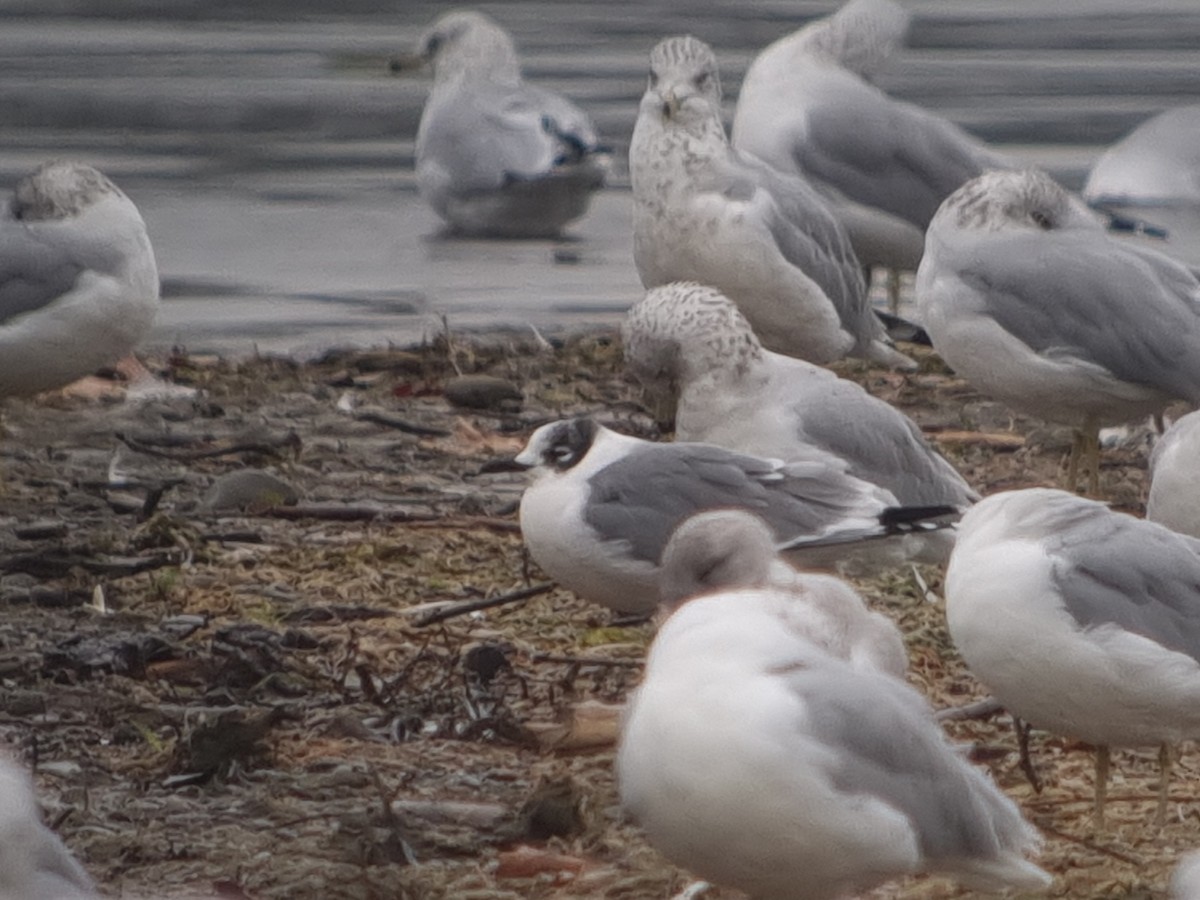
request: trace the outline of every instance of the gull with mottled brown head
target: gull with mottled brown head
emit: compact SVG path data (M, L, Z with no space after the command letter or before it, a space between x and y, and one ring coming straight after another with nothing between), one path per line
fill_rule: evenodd
M889 346L882 326L870 307L861 271L845 232L819 195L803 179L774 171L763 163L742 156L730 146L721 121L719 73L711 48L693 37L673 37L660 42L651 53L649 85L643 96L630 147L630 171L634 197L634 253L639 275L647 288L678 281L693 281L717 287L739 307L766 348L821 364L850 355L911 369L912 361Z
M0 213L0 397L26 395L60 387L127 356L151 328L159 303L159 280L154 256L141 214L127 196L95 168L72 162L50 162L20 180L8 205Z
M1092 492L1098 485L1098 428L1159 412L1174 398L1200 405L1200 281L1182 264L1156 251L1112 238L1089 209L1040 171L990 172L964 185L946 200L931 224L916 284L920 318L945 362L979 390L1021 411L1075 428L1077 437L1066 480L1073 489L1079 460L1088 462Z
M493 19L476 11L460 10L442 15L421 39L419 55L433 65L434 84L422 114L416 142L416 170L420 195L456 232L467 235L510 237L553 237L586 212L592 193L604 184L609 156L599 146L593 125L586 114L562 95L524 82L513 39Z
M815 447L844 461L850 474L886 490L896 505L970 505L978 496L959 473L929 445L914 422L889 404L823 368L764 349L740 310L717 289L692 283L674 283L652 289L629 310L622 325L625 364L646 390L655 408L674 407L675 439L716 444L739 452L788 460L798 448Z

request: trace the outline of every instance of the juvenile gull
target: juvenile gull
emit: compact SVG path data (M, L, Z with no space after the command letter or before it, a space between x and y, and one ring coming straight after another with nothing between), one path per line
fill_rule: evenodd
M1149 519L1181 533L1200 538L1200 411L1194 411L1175 421L1156 443L1150 459L1150 471L1151 481L1146 513Z
M913 367L912 361L889 346L882 326L870 308L860 268L843 229L814 190L800 178L778 172L731 149L720 118L720 90L716 61L709 46L692 37L673 37L660 42L651 53L649 85L642 99L630 149L630 171L634 197L634 253L639 275L647 288L675 281L695 281L717 287L737 304L767 348L821 364L852 354L894 366Z
M1018 410L1076 429L1067 485L1073 488L1079 459L1090 460L1090 490L1098 484L1098 428L1155 413L1176 397L1200 405L1200 282L1186 267L1163 254L1110 237L1091 212L1043 173L1034 171L990 172L964 185L946 200L930 226L916 284L920 318L945 361L978 389Z
M59 161L47 163L20 180L9 203L0 212L0 399L58 388L127 356L151 327L159 304L159 281L154 256L142 218L133 203L111 181L89 165Z
M826 369L764 349L738 308L716 289L691 283L675 283L652 289L628 311L622 326L625 363L658 406L674 405L676 439L711 443L744 453L787 460L798 448L815 447L844 461L850 474L885 489L897 505L966 505L979 498L959 473L927 443L915 424L902 413L849 380L838 378Z
M757 56L743 78L732 129L733 146L779 170L805 176L829 200L831 208L847 231L856 254L863 265L915 271L922 255L924 232L941 202L961 184L989 169L1009 167L1005 159L949 121L911 104L893 99L867 80L904 39L909 14L890 0L852 0L839 11L774 42Z
M736 593L760 615L776 618L780 626L795 632L826 652L859 668L867 668L903 678L908 665L907 654L900 631L888 617L870 611L862 597L840 578L798 571L777 555L773 533L761 518L743 510L727 509L700 513L686 520L675 531L662 554L661 605L670 612L698 595L726 592Z
M759 900L821 900L857 894L892 878L923 871L939 871L983 890L1045 887L1050 877L1024 857L1039 846L1039 837L1010 800L945 739L924 699L899 678L840 660L780 621L777 609L760 591L742 589L702 595L684 603L662 624L649 651L642 683L629 700L616 761L621 806L665 857L708 880L744 891Z
M433 64L434 83L421 117L416 142L416 170L420 194L441 217L461 234L512 237L552 237L585 213L593 191L603 186L608 158L599 148L593 125L584 112L559 94L523 82L515 46L507 33L490 18L478 12L462 10L442 15L424 35L419 53Z
M944 583L949 634L970 670L1010 712L1037 727L1097 744L1096 811L1102 822L1110 746L1161 745L1163 765L1158 814L1160 822L1166 806L1170 744L1200 737L1200 541L1063 491L1034 489L995 494L981 501L964 515Z
M42 823L30 777L24 770L0 755L0 897L4 900L91 900L98 897L91 879L55 834Z
M941 507L908 511L892 509L883 491L848 474L838 460L813 448L786 463L737 453L713 445L692 443L656 443L618 434L585 417L546 424L534 432L515 463L534 469L534 482L525 490L520 507L520 527L531 556L551 577L580 596L620 612L649 613L657 606L661 585L660 555L675 528L694 513L721 508L744 508L763 517L779 539L877 531L895 521L953 512ZM797 550L794 556L816 566L829 565L851 551L840 547Z

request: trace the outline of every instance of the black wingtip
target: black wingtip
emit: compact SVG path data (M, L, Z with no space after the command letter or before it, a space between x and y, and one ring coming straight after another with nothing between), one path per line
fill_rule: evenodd
M927 523L931 520L958 516L962 513L958 507L947 505L932 505L928 506L914 506L892 507L887 508L880 514L879 519L880 524L896 533L912 530L912 526Z
M932 346L932 341L927 331L920 325L893 314L875 308L873 311L877 318L882 322L889 337L894 341L900 341L925 346Z
M879 516L877 525L872 527L847 529L819 536L807 535L777 543L775 547L777 552L784 552L856 544L909 534L925 534L952 528L963 511L957 507L946 505L888 507Z

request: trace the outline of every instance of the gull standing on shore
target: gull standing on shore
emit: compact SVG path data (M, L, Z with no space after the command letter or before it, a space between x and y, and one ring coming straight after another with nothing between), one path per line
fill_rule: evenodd
M510 237L554 237L586 212L592 193L604 184L609 159L599 146L593 125L584 112L561 95L524 82L513 40L500 26L484 14L465 10L448 13L437 20L421 39L419 56L433 65L434 83L420 120L416 146L416 167L419 193L454 230L464 235Z
M924 871L941 872L979 889L1044 888L1051 877L1024 857L1041 843L1014 803L945 739L926 701L899 677L836 658L787 619L776 592L733 588L706 593L684 601L662 624L649 651L642 681L628 702L615 766L621 805L663 855L705 879L746 892L758 900L825 900L857 894L893 878Z
M647 288L677 281L694 281L716 287L737 304L766 348L823 365L851 354L902 369L915 367L911 360L888 345L884 329L870 307L860 267L844 230L816 192L802 179L774 171L763 163L742 156L730 146L720 116L720 88L713 50L699 40L688 36L664 39L651 51L649 85L642 99L630 149L630 171L634 197L634 253L639 275Z
M947 199L930 225L916 284L920 318L941 357L974 387L1020 411L1076 429L1066 486L1073 489L1081 460L1090 473L1089 488L1094 494L1098 485L1098 429L1159 412L1174 398L1200 404L1200 281L1185 266L1161 253L1111 237L1089 209L1039 170L989 172L963 186Z
M159 279L154 256L142 217L127 196L95 168L72 162L48 162L19 181L10 201L0 212L0 399L59 388L126 357L151 328L159 305Z
M1167 802L1171 744L1200 737L1200 541L1061 490L1031 489L992 494L963 515L945 581L946 616L952 640L970 671L1013 714L1037 727L1097 745L1095 801L1097 821L1102 824L1111 746L1161 746L1158 821L1162 822Z

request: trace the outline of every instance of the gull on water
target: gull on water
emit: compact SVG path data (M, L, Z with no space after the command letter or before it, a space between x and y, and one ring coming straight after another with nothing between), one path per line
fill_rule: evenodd
M420 56L433 64L434 83L421 117L416 142L416 171L420 194L455 231L467 235L511 237L552 237L586 212L592 193L603 185L609 159L598 146L595 130L586 114L562 95L524 82L513 40L498 24L480 12L462 10L445 14L435 22L420 41Z
M769 526L756 515L743 510L723 509L693 515L676 529L663 552L660 603L669 613L695 596L731 591L759 613L776 618L782 626L800 635L824 651L857 667L904 677L909 661L900 631L888 617L869 610L863 598L844 581L836 577L798 571L777 555L774 536Z
M842 227L814 190L801 178L778 172L753 159L744 157L730 146L720 116L720 89L716 60L710 47L693 37L673 37L660 42L651 52L649 85L641 101L630 147L630 172L634 197L634 255L639 275L647 289L675 281L695 281L717 287L737 305L768 349L824 364L851 354L898 367L913 368L912 361L889 346L884 329L870 307L861 269Z
M959 473L927 443L916 425L902 413L854 383L820 367L764 349L740 310L717 289L692 283L674 283L652 289L629 309L621 329L627 368L647 390L655 406L674 406L675 439L717 444L743 453L787 460L797 448L814 447L844 460L849 473L888 491L895 505L968 505L979 497Z
M665 857L710 881L746 892L759 900L821 900L848 896L910 873L936 870L983 890L1045 887L1050 876L1024 857L1039 847L1040 838L1012 802L945 739L926 701L898 677L836 658L794 626L775 592L733 587L686 600L662 624L649 651L642 682L628 702L615 765L621 806Z
M91 879L56 835L42 823L31 779L26 771L10 760L0 756L0 900L92 900L99 897Z
M1146 512L1147 518L1181 533L1200 538L1200 409L1181 417L1159 439L1151 454L1149 467L1151 480Z
M675 528L694 513L721 508L745 508L763 517L780 541L805 536L836 539L840 534L871 535L890 530L894 524L955 512L947 508L895 509L880 489L848 474L840 460L811 448L787 462L745 455L708 444L651 442L613 432L585 417L545 424L534 432L515 463L534 470L535 478L523 495L520 507L521 530L532 558L555 580L581 597L625 613L650 613L657 605L661 587L661 554ZM789 556L813 566L827 566L858 550L840 545L829 547L802 547Z
M1110 205L1171 205L1200 203L1200 104L1166 110L1142 123L1124 138L1108 148L1091 169L1083 191L1084 198L1091 204L1102 207Z
M915 271L922 255L924 231L943 200L963 183L989 169L1010 167L1005 159L952 123L912 104L893 99L868 80L904 39L909 14L890 0L852 0L832 16L818 20L768 46L754 59L742 82L732 128L733 146L781 171L805 176L829 201L832 210L845 228L859 260L865 265Z
M951 638L970 671L1011 713L1034 726L1098 746L1095 789L1097 820L1102 821L1111 746L1160 746L1163 766L1158 813L1160 822L1166 806L1171 744L1200 737L1200 541L1063 491L1032 489L995 494L982 500L963 516L945 580L946 612Z
M1098 485L1098 428L1159 412L1174 398L1200 405L1200 281L1184 265L1158 252L1111 237L1090 211L1041 171L990 172L964 185L946 200L930 226L917 279L919 316L943 360L976 388L1017 410L1073 427L1077 433L1066 485L1073 488L1079 461L1089 464L1091 491Z
M72 162L48 162L19 181L9 202L0 211L0 399L62 387L128 355L151 328L159 303L159 281L155 259L142 217L127 196L95 168Z

